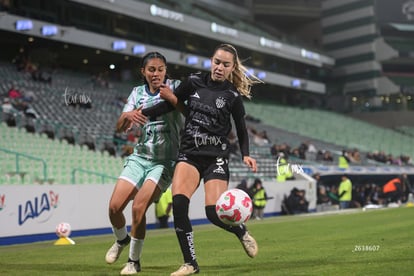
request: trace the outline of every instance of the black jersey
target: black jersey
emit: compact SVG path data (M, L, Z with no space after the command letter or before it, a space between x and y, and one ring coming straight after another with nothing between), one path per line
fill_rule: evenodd
M188 113L186 117L185 126L181 136L180 151L187 154L201 156L213 156L228 157L230 148L228 136L232 129L231 117L233 117L241 150L242 156L249 156L249 145L247 129L244 121L245 113L242 98L240 94L232 83L228 81L220 82L216 82L211 79L210 73L197 73L191 75L175 89L175 94L179 100L186 103Z

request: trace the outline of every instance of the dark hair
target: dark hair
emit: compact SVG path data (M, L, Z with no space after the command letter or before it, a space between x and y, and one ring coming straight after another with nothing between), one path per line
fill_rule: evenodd
M167 61L165 57L165 56L158 52L154 51L155 52L150 52L145 55L142 59L141 68L145 68L146 64L147 66L148 61L152 59L157 58L161 59L164 63L166 65L167 65ZM145 77L143 77L143 80L146 85L148 85L148 84ZM165 77L168 78L168 77L167 73Z
M254 181L254 185L258 184L262 184L262 181L258 178L257 177Z
M167 64L167 60L166 59L161 53L154 51L155 52L150 52L145 55L142 59L141 68L144 68L148 62L150 60L154 58L158 58L162 60L165 64Z

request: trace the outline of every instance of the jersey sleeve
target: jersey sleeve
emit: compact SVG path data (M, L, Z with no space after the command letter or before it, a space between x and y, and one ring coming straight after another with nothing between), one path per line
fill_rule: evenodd
M151 121L153 121L151 118L154 118L161 115L165 114L174 110L175 109L173 105L170 103L166 101L163 101L153 106L146 108L145 107L142 111L142 114L150 118L150 122Z
M124 105L123 112L128 112L134 110L136 108L137 96L136 88L134 88L129 96L127 100L127 103Z
M174 93L178 99L180 101L184 103L186 101L193 90L193 84L192 80L193 76L192 75L187 78L187 79L180 83L180 84L176 89L174 92Z
M248 133L245 120L245 111L241 97L242 96L239 96L235 99L234 104L232 110L232 116L235 123L236 130L242 157L249 156L249 140Z

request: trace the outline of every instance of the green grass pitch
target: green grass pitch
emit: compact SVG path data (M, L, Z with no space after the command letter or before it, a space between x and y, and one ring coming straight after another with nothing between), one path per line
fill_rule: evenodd
M202 275L377 275L414 275L414 208L401 207L368 211L354 210L347 212L265 218L265 220L248 222L248 226L259 245L259 255L253 259L248 258L235 236L211 225L194 226L196 251ZM113 242L112 235L87 237L76 237L76 245L58 246L53 245L53 241L11 246L0 246L0 275L118 275L127 258L128 250L124 250L119 261L112 265L107 265L104 260L104 255ZM141 262L142 270L138 275L168 275L182 265L182 259L174 229L148 230Z

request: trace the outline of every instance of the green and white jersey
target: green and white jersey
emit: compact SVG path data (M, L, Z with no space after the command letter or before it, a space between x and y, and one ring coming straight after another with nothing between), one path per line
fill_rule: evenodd
M141 127L141 134L134 149L134 154L141 157L152 160L176 160L178 152L179 144L180 131L183 125L184 118L180 112L174 109L172 112L167 113L149 121L145 125ZM146 108L155 105L164 100L159 95L159 91L153 94L149 90L148 85L143 85L134 87L122 112L128 112L141 107ZM180 80L171 80L167 79L166 84L170 87L173 92L180 83Z

